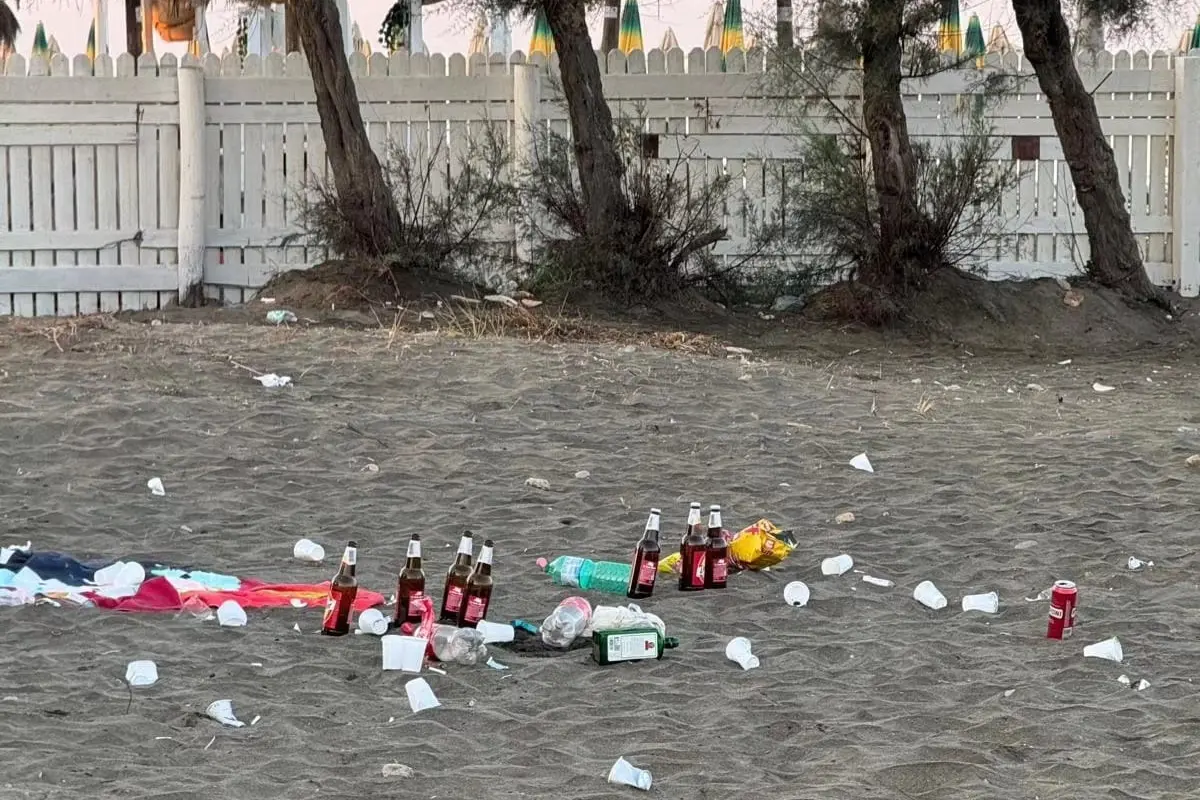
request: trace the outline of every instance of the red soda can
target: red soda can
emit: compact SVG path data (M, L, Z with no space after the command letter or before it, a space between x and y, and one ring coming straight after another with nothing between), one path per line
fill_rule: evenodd
M1069 638L1073 631L1076 616L1078 597L1076 585L1072 581L1060 580L1054 583L1052 589L1047 634L1047 638L1060 639Z

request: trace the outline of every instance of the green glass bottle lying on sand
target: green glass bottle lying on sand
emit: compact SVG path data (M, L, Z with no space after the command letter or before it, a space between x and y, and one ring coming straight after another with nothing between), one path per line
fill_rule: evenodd
M607 665L620 662L657 659L661 659L666 648L678 642L669 642L655 627L640 627L636 628L598 631L592 633L592 657L599 665Z
M597 561L571 556L560 556L545 566L545 570L556 584L588 590L623 594L627 592L632 571L631 564L605 561Z

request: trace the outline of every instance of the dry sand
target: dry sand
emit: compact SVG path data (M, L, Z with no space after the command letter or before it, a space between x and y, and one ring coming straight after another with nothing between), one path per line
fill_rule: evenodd
M618 755L654 772L654 795L666 798L1179 798L1193 796L1200 777L1197 737L1197 480L1183 459L1200 447L1176 429L1200 424L1196 363L1158 352L1099 362L1066 350L1056 358L940 356L876 349L817 363L753 363L610 345L545 345L327 330L287 331L242 326L121 325L56 346L28 327L0 329L0 505L4 539L91 557L144 553L242 575L281 580L326 579L333 568L292 562L291 543L308 535L335 552L352 536L360 543L360 579L388 595L410 532L423 532L430 575L443 571L464 526L497 539L497 591L490 617L541 619L565 593L536 572L536 556L626 557L650 505L663 506L673 541L689 499L723 503L727 522L740 527L763 515L797 532L801 547L776 571L735 576L728 592L682 596L666 587L647 604L683 643L659 663L598 668L582 652L540 658L494 652L510 672L452 666L448 676L427 675L444 707L412 716L399 674L379 671L379 643L362 635L334 641L317 635L319 611L250 612L250 626L232 631L192 619L40 606L0 610L0 798L607 798L639 794L603 782ZM1072 642L1043 639L1048 603L1025 601L1059 577L1081 584L1080 630ZM819 575L819 560L842 551L894 590ZM122 680L127 660L157 660L159 685L129 694ZM745 674L722 656L733 635L749 636L763 666ZM1125 665L1081 658L1083 644L1116 635L1125 643ZM932 613L911 600L912 586L928 577L950 597L951 608ZM1002 611L992 617L957 610L962 593L998 590ZM225 729L197 713L224 697L253 728ZM296 377L295 388L267 391L231 362ZM782 586L795 578L812 586L811 606L793 610L781 602ZM853 471L847 460L866 450L877 474ZM383 777L383 764L410 764L414 778ZM1140 693L1117 683L1121 673L1153 684ZM150 497L148 477L161 476L169 495ZM1156 562L1152 569L1127 571L1130 554ZM549 492L525 487L527 477L549 480Z

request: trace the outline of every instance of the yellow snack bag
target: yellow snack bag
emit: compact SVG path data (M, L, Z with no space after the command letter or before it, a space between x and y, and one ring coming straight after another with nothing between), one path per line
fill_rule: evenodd
M680 570L679 563L681 559L681 552L676 552L660 559L658 569L659 573L674 574L678 574Z
M759 570L779 564L790 554L797 544L791 533L780 529L769 520L764 518L738 532L730 544L730 558L740 567L752 570Z

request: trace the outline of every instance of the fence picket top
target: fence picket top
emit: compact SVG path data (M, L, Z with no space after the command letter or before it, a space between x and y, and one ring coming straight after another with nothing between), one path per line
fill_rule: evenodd
M297 52L287 53L284 59L284 75L288 77L306 77L310 75L309 67L306 58L302 53Z
M364 77L367 75L368 65L367 58L361 53L356 51L349 54L348 61L351 74L355 77ZM247 60L252 57L248 55Z
M279 78L285 76L285 63L283 55L278 52L271 52L265 58L263 64L263 69L265 77Z
M368 60L367 69L368 74L372 76L380 76L385 77L389 75L389 60L387 55L381 52L376 52L371 54Z
M154 53L144 53L136 59L137 72L136 73L138 77L156 77L158 72L158 61Z

